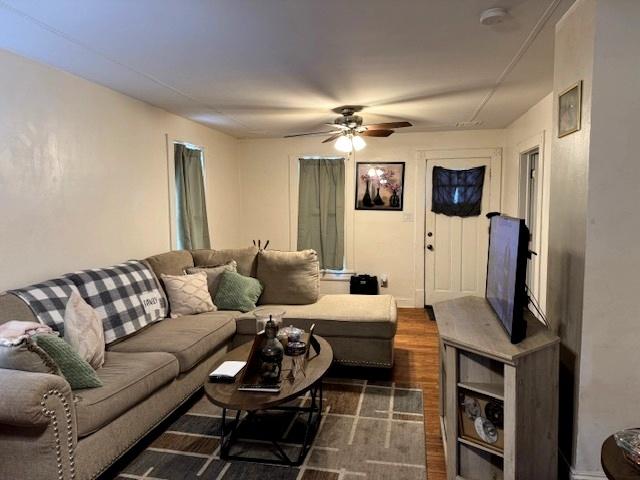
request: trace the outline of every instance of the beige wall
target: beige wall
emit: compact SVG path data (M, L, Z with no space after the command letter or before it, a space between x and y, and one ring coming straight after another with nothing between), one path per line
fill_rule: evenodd
M579 405L577 389L579 382L581 335L583 311L584 270L586 246L587 177L589 168L589 142L591 126L591 90L593 83L593 52L595 12L595 0L578 0L556 26L554 93L554 127L557 126L557 94L579 80L583 80L582 130L558 139L557 132L553 132L551 179L547 313L550 321L561 337L560 442L564 457L575 470L576 443L576 430L574 416L578 415Z
M214 244L221 247L237 245L239 241L239 196L237 164L235 160L236 140L205 127L79 78L25 59L4 51L0 51L0 175L0 290L17 287L80 268L100 266L169 250L169 232L167 166L165 134L204 146L207 163L210 226Z
M638 195L640 191L640 165L637 142L640 137L640 34L640 3L636 0L597 0L595 12L594 52L586 227L586 250L581 355L579 378L580 383L575 468L579 471L600 471L599 455L601 442L609 435L624 428L637 427L638 418L636 406L640 395L640 382L638 374L640 304L638 300L638 273L640 269Z
M566 137L553 139L552 156L549 276L548 293L549 314L563 341L561 396L561 427L563 452L570 465L573 479L604 477L599 462L601 444L607 436L621 429L637 426L637 415L634 407L640 394L637 370L638 356L638 319L640 315L637 291L640 256L637 245L640 232L640 217L637 213L637 198L640 173L636 144L640 133L640 95L636 86L640 83L640 32L637 27L640 17L640 3L635 0L578 0L557 25L554 92L554 106L559 92L579 80L583 80L582 130Z
M385 139L367 139L368 145L364 150L353 155L350 162L406 161L404 212L377 212L355 211L353 201L348 200L346 214L353 217L355 258L352 267L360 273L388 274L389 288L383 291L395 295L402 306L420 306L423 288L419 265L423 263L423 245L415 240L423 235L417 231L416 213L423 198L416 198L416 182L424 182L424 178L417 178L417 158L419 150L431 150L477 148L502 148L504 144L504 130L472 131L431 133L397 133ZM290 249L289 214L292 205L288 189L290 159L305 155L337 155L332 144L321 144L321 137L302 139L269 139L240 141L239 153L242 175L243 221L242 240L245 244L255 238L270 239L270 249ZM336 291L341 288L333 283L323 286L323 291ZM347 180L356 182L353 176Z

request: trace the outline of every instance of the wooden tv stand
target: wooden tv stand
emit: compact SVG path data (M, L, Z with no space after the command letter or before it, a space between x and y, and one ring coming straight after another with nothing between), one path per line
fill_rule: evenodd
M454 300L438 303L433 306L440 337L440 414L448 480L491 480L495 479L514 480L555 480L557 476L557 434L558 410L559 338L527 311L527 335L523 341L515 345L511 344L495 313L484 298L465 297ZM459 392L504 402L503 448L499 448L462 434Z

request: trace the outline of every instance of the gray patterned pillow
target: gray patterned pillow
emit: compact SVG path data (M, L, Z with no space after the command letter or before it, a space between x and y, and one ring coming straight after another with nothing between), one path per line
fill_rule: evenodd
M192 274L201 272L205 272L207 275L208 290L212 298L215 298L216 293L223 273L226 271L237 272L237 263L234 259L222 265L207 267L190 267L186 269L186 274Z

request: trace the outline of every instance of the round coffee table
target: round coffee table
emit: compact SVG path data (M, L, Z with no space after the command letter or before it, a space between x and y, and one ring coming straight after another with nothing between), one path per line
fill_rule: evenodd
M322 414L322 379L333 362L333 352L328 342L315 334L319 347L319 352L315 351L312 346L304 371L298 371L294 378L288 375L293 362L291 357L285 356L283 362L281 388L278 393L247 392L238 390L243 372L238 374L234 383L218 383L206 382L204 386L205 393L211 402L222 408L222 420L220 446L220 457L225 460L236 460L297 466L302 464L318 429ZM303 444L296 458L291 459L280 446L277 439L270 440L277 450L279 457L272 460L230 455L230 449L235 440L240 423L254 416L256 412L265 410L288 410L307 414ZM249 342L236 348L223 357L220 361L247 360L253 343ZM311 401L308 407L283 405L306 393L310 393ZM227 424L227 410L236 411L235 419ZM242 417L242 412L246 412L246 416Z
M608 479L615 480L640 480L640 471L635 468L625 459L621 448L617 446L613 435L606 439L601 448L601 465Z

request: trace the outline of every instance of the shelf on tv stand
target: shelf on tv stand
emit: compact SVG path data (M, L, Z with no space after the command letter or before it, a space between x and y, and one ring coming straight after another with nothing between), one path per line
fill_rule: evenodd
M465 297L433 305L440 338L440 412L448 480L464 479L496 478L511 480L555 479L557 471L557 430L559 339L530 313L526 311L527 337L519 344L511 344L507 334L485 298ZM462 437L458 423L458 394L461 389L492 397L504 402L504 450L499 452L487 445Z

